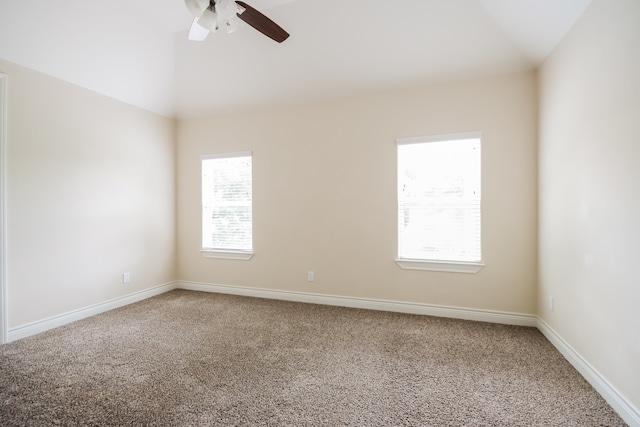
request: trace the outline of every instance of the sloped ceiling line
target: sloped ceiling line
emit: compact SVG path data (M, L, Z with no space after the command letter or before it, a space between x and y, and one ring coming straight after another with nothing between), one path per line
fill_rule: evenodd
M35 9L32 2L0 1L0 58L13 62L162 115L183 117L215 112L224 109L295 102L381 90L406 85L513 72L534 68L541 63L586 9L590 0L419 0L341 0L333 11L321 0L249 0L250 4L265 13L293 35L280 46L248 27L234 34L213 34L203 43L186 42L186 32L192 19L181 0L115 0L97 3L80 0L59 0L55 2L39 2Z

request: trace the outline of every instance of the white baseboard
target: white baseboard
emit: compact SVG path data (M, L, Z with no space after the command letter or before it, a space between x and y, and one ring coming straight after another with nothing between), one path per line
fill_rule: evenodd
M177 281L176 289L181 289L226 294L309 303L355 308L425 315L487 322L522 326L537 327L537 317L532 315L455 307L425 304L339 296L321 294L263 289L182 281Z
M101 303L17 327L9 329L7 342L13 341L139 301L176 289L180 289L272 299L355 308L434 316L521 326L537 327L540 331L631 427L640 427L640 411L631 404L596 370L549 326L541 319L533 315L435 305L329 295L311 293L284 291L183 281L175 281Z
M9 329L7 343L33 335L79 320L114 309L136 302L170 291L176 288L176 281L165 284L117 298L108 301L83 308L13 328Z
M620 416L630 427L640 427L640 411L631 404L594 368L559 335L546 323L542 319L538 318L537 327L541 332L571 364L596 390Z
M246 296L290 301L386 311L435 316L496 323L536 327L536 316L530 315L490 311L433 305L337 296L309 293L295 292L191 282L178 281L161 285L80 309L9 329L7 336L7 343L33 335L79 320L117 308L155 296L176 289L180 289Z

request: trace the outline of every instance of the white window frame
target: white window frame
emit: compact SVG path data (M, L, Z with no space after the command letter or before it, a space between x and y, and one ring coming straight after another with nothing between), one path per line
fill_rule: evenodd
M478 273L485 265L482 260L475 262L470 262L430 259L416 259L402 258L398 255L395 261L402 269L463 273ZM397 146L412 144L420 144L424 143L452 141L468 139L482 139L482 132L466 132L464 133L459 133L440 135L405 138L396 139ZM399 233L398 235L398 254L399 252ZM399 229L396 230L400 233Z
M241 250L210 248L201 247L201 253L203 257L210 258L237 260L250 260L254 254L252 242L252 246L251 250ZM201 157L201 185L203 185L202 174L204 161L206 160L243 157L252 157L252 151L247 151L245 152L239 152L215 154L203 155ZM204 223L204 199L201 211L201 230L200 235L201 245L202 247L202 242ZM202 189L201 193L204 198L204 190ZM252 229L253 227L253 218L252 220ZM253 230L252 232L252 240L253 238Z

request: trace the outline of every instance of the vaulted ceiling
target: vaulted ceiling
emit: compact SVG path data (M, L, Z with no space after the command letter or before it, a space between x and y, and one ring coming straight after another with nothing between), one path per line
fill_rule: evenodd
M291 37L282 44L275 43L247 25L234 34L213 33L202 43L187 41L187 32L192 19L181 0L112 0L108 1L66 0L28 2L21 0L1 0L0 5L0 58L13 62L160 114L179 117L198 116L229 110L298 103L409 87L534 69L544 60L588 6L590 0L404 0L245 0L290 32Z

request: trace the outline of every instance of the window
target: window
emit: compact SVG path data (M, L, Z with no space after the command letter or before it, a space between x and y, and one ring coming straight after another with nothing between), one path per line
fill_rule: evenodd
M250 259L253 253L252 234L252 158L249 152L202 156L202 255L209 257L239 259Z
M475 273L482 267L481 260L481 136L479 132L459 134L398 139L398 263L402 268Z

